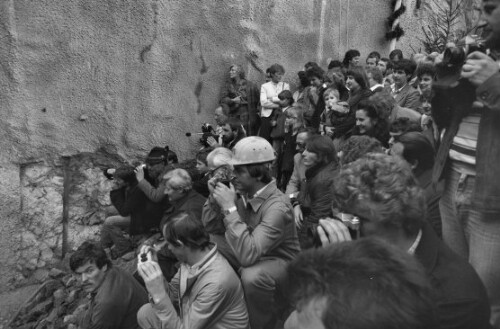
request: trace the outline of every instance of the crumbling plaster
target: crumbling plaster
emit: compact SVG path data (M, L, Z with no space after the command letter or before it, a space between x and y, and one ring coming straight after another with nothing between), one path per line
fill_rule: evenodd
M12 246L18 243L15 233L22 223L21 167L31 163L59 163L61 157L102 150L126 160L142 158L152 146L169 144L184 160L198 148L195 137L185 137L186 131L197 131L202 122L213 122L212 113L217 103L219 91L231 63L242 63L250 80L261 84L265 68L278 61L288 70L284 78L291 82L306 61L313 60L325 66L327 58L340 58L348 48L357 48L365 55L375 48L387 56L389 44L384 40L385 20L391 9L389 0L66 0L7 0L0 2L0 177L0 200L0 262L6 266L0 266L0 292L6 290L16 262ZM410 11L405 16L410 23L413 1L406 1ZM401 45L407 52L410 41L403 39ZM50 211L54 211L54 205L46 205Z

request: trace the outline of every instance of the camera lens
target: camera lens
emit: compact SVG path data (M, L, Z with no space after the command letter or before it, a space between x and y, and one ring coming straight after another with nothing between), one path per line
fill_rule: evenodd
M466 54L463 48L457 47L451 47L446 49L443 55L443 63L444 63L450 66L457 66L461 67L465 61L466 57Z

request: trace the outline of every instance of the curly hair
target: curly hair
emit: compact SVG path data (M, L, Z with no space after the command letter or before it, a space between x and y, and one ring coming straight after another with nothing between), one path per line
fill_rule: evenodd
M378 139L364 135L358 136L352 136L340 144L339 152L342 152L341 161L342 165L348 164L362 157L368 153L374 152L383 153L383 148L381 143Z
M401 229L409 236L413 236L422 228L426 215L426 203L424 194L413 175L410 166L401 158L378 153L371 153L342 168L333 188L334 205L342 211L354 214L365 214L371 221L376 222L389 229ZM364 216L359 215L362 221Z
M387 109L390 103L386 102L384 98L377 96L386 93L382 91L374 94L367 99L362 100L358 105L358 111L364 111L371 120L375 122L374 126L371 130L367 132L367 135L377 138L380 142L381 141L385 147L390 137L389 134L389 123L388 118L390 113ZM359 135L359 131L356 125L354 133Z
M360 56L360 52L358 50L354 49L351 49L346 52L343 60L342 63L346 68L348 67L352 59Z

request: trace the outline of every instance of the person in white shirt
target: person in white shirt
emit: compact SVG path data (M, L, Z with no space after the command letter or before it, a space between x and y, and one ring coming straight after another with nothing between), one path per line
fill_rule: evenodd
M371 92L376 92L384 90L383 77L383 75L380 69L376 67L371 67L366 69L366 71L370 87Z
M264 83L261 87L260 97L261 109L260 115L261 117L261 123L259 132L259 136L262 137L271 142L270 131L271 133L271 116L274 109L280 109L282 102L278 97L279 93L284 90L289 90L289 84L281 81L285 71L283 67L279 64L273 64L268 70L271 77L271 81Z

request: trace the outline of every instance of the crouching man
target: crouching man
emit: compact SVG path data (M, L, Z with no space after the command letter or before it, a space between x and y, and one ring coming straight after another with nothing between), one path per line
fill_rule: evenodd
M82 244L70 258L70 268L76 274L80 276L83 287L86 292L90 294L90 305L80 321L79 328L92 329L134 329L139 328L136 317L137 312L142 305L147 301L147 294L143 287L129 274L119 268L113 267L105 252L99 244L88 241Z
M164 226L163 233L168 247L181 263L179 270L170 283L165 280L152 252L147 246L143 246L138 264L138 271L144 280L150 296L150 303L143 306L137 314L139 325L145 329L159 328L174 329L182 328L197 329L209 328L220 329L226 328L237 329L248 329L248 316L241 284L238 277L225 258L218 253L216 246L210 243L209 236L205 231L202 222L191 213L181 212L176 215Z
M295 224L293 218L292 206L288 198L277 188L275 180L271 176L271 165L275 158L274 150L268 141L260 137L251 136L243 139L236 144L233 150L234 155L232 159L234 170L231 188L220 182L215 186L212 197L224 213L225 237L241 266L241 277L247 303L251 327L253 329L273 328L280 314L287 306L286 300L287 280L286 266L300 251ZM240 198L236 198L236 190L241 194ZM214 206L210 200L210 207Z

